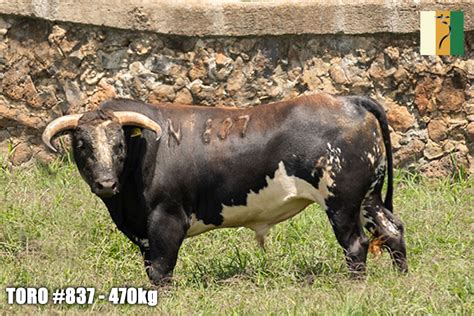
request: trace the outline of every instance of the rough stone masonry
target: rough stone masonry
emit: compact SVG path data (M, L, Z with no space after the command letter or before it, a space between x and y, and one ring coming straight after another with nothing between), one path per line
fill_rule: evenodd
M41 145L40 134L49 120L64 114L77 113L93 109L103 100L114 97L126 97L154 103L170 102L208 106L264 106L269 102L292 98L301 94L322 91L337 94L353 94L369 96L379 101L386 109L391 127L396 166L419 171L429 176L446 176L464 170L474 173L474 31L465 32L465 55L461 57L419 56L419 33L396 34L384 33L352 35L337 34L228 37L192 37L165 35L144 31L135 31L68 23L51 22L34 18L0 15L0 156L17 166L37 160L48 161L54 157Z

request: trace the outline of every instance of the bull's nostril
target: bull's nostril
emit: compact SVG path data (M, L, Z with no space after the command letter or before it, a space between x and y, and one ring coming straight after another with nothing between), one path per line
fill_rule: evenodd
M99 182L96 182L96 187L99 189L103 189L103 185Z
M115 182L113 183L111 188L113 189L111 190L115 190L117 186L117 183Z

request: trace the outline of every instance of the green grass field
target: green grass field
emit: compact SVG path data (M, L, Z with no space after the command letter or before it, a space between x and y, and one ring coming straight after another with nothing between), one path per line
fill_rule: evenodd
M107 293L113 287L129 286L150 288L139 251L116 228L100 200L91 193L73 165L67 162L57 162L50 165L11 170L0 169L0 314L106 312L110 313L183 314L346 314L356 315L377 314L474 314L474 180L461 178L429 180L413 175L399 172L396 180L395 211L405 223L410 273L403 277L393 270L387 252L377 259L369 255L367 280L355 281L349 278L340 246L336 242L326 216L318 206L312 206L294 218L278 225L270 231L264 252L258 248L253 232L247 229L229 229L217 230L186 240L180 252L173 285L161 292L159 305L155 307L124 305L115 305L98 300L94 305L78 306L59 305L29 306L7 305L5 286L46 287L52 289L79 286L95 287L98 293Z

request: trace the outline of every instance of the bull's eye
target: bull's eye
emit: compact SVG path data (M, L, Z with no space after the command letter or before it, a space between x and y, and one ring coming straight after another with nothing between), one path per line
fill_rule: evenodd
M76 147L78 148L82 148L84 147L84 143L83 140L80 139L78 140L77 141Z

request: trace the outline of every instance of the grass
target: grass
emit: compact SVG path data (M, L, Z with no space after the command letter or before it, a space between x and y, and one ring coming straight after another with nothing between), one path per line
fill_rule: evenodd
M473 180L460 177L447 179L429 180L417 175L399 172L396 180L395 211L405 223L410 270L409 276L401 276L392 269L388 253L379 258L368 257L368 278L364 281L354 281L349 278L341 250L330 228L326 217L319 207L311 206L298 216L273 228L267 239L266 252L259 250L250 229L229 229L217 230L186 240L180 252L173 286L161 292L159 305L155 307L112 304L98 300L92 305L39 305L29 306L7 305L5 286L46 287L52 289L74 286L94 286L98 293L108 293L111 287L128 286L150 288L138 249L117 230L101 201L91 193L72 163L58 161L48 166L35 166L25 169L0 168L0 314L106 312L110 313L179 314L337 314L363 315L368 314L474 314L474 243Z

